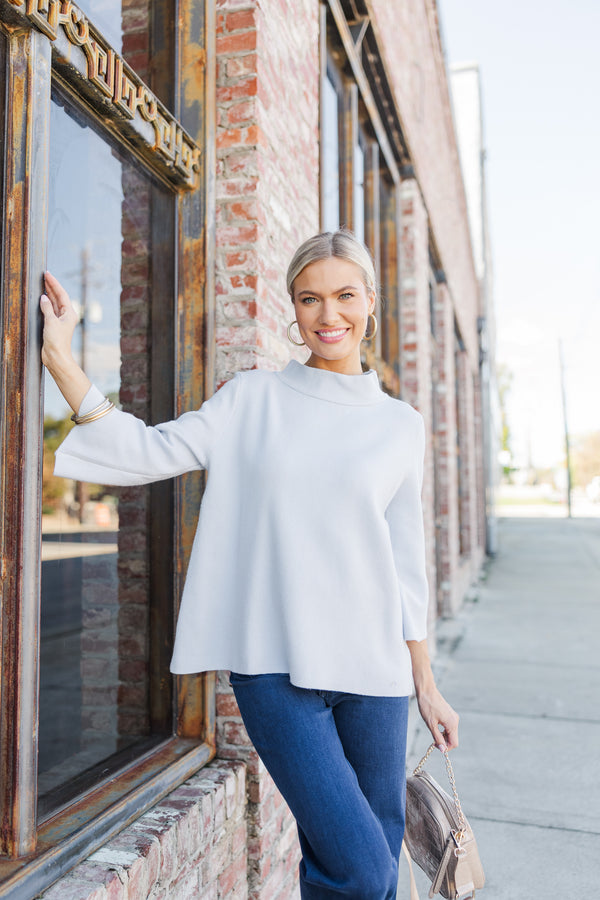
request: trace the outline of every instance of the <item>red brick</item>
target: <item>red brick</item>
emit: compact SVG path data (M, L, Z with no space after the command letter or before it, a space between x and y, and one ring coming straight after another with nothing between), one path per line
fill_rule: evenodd
M230 717L239 716L239 711L234 694L225 694L217 693L216 698L216 709L217 715Z
M246 875L247 865L245 855L241 855L228 865L220 875L218 879L219 887L223 897L228 897L230 893L236 883L241 877Z
M226 27L228 32L233 32L239 30L252 28L256 26L256 9L248 9L228 13L226 19Z
M225 65L227 77L232 78L242 77L251 74L255 74L257 70L257 55L254 53L248 53L242 56L232 58L225 61Z
M255 50L257 45L257 35L255 30L230 35L226 34L217 37L216 43L217 47L217 53L221 55L227 55L235 53L240 53Z
M216 94L217 102L223 104L255 97L258 90L258 82L256 76L252 76L239 80L232 84L218 86Z
M252 220L259 218L259 207L256 199L248 199L248 200L232 202L228 204L229 217L230 221L235 219Z
M255 119L256 115L256 105L254 101L250 100L246 100L232 104L227 110L227 120L229 124L235 126Z

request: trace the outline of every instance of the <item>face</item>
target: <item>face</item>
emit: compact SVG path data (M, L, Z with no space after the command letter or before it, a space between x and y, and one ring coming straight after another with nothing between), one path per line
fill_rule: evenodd
M309 264L301 271L294 283L294 306L300 334L311 354L307 365L347 374L360 374L362 370L360 362L360 344L366 330L368 315L374 310L375 294L367 290L360 267L346 260L332 257Z

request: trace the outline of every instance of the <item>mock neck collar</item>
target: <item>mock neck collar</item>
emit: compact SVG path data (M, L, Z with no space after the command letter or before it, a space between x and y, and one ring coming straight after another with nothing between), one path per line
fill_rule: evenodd
M279 378L290 387L299 392L322 400L345 405L371 405L382 401L386 396L380 387L377 374L373 369L359 375L346 375L306 366L292 359L283 371L278 372Z

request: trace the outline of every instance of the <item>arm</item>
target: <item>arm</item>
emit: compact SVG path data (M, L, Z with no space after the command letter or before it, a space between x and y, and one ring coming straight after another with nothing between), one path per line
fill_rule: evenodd
M414 686L420 713L439 749L451 749L458 745L458 716L444 699L436 687L429 656L427 641L427 614L429 590L426 572L425 540L421 497L425 443L425 433L423 419L419 416L409 469L386 514L388 519L402 600L404 635L411 657ZM441 724L444 729L444 736L439 729Z
M145 484L175 476L195 469L207 467L209 458L235 407L241 380L237 376L204 403L199 410L186 413L176 420L155 426L146 426L143 421L130 414L114 409L98 420L73 428L56 452L55 475L102 484L121 485ZM74 360L71 353L71 339L78 320L68 296L57 280L47 273L45 282L49 294L40 300L44 319L44 341L42 358L70 406L77 412L90 411L102 401L102 396Z
M414 684L417 701L420 713L425 723L429 729L436 744L440 750L452 749L458 746L458 728L459 716L445 700L436 686L430 662L427 641L406 641L411 657ZM443 725L443 736L439 727Z
M72 338L78 319L67 293L55 277L47 271L44 276L46 292L41 298L40 306L44 319L42 357L42 361L51 374L69 406L77 413L86 394L91 386L90 381L73 357L71 349Z

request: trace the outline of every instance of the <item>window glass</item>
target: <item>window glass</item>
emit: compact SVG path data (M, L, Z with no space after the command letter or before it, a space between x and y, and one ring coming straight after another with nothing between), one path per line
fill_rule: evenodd
M364 241L365 237L365 153L360 140L355 144L354 153L354 190L353 194L354 214L354 233L359 240Z
M53 452L71 427L69 409L49 375L45 376L43 501L39 761L40 811L47 811L157 740L152 734L150 714L148 566L148 488L118 489L53 477ZM138 165L125 160L56 95L51 109L48 248L48 267L67 289L81 316L74 340L74 354L93 382L117 405L146 418L149 391L152 198L157 189Z
M147 80L147 69L150 46L149 42L150 28L150 12L148 0L78 0L77 5L114 49L134 68L139 76Z
M339 132L338 128L339 108L338 94L329 76L324 79L322 100L323 106L323 123L322 130L323 152L323 171L321 175L323 182L323 199L324 207L322 211L323 231L336 231L339 227L339 198L340 190L339 167Z
M123 14L121 0L78 0L77 4L82 11L100 31L104 37L118 53L123 53Z

